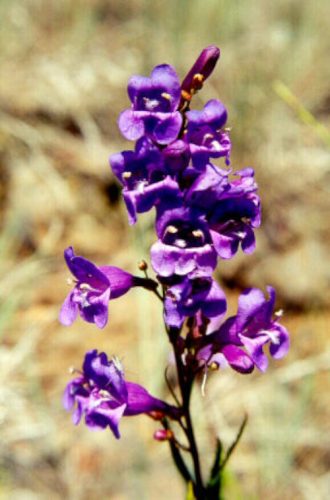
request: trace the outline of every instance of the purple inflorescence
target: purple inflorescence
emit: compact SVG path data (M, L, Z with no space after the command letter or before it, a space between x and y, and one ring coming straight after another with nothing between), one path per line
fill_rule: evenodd
M75 285L63 304L59 320L69 326L79 314L85 321L94 323L101 329L107 324L109 300L122 296L133 286L141 286L156 293L163 303L163 312L167 333L179 360L193 377L202 369L229 366L241 373L251 373L255 367L264 372L269 364L263 348L268 345L271 356L277 359L285 356L289 347L288 331L279 323L279 316L274 313L275 291L268 286L269 299L258 289L246 289L239 297L237 314L224 321L227 306L225 294L213 277L218 261L232 259L240 248L248 255L255 250L255 229L259 227L261 219L260 199L253 168L234 170L230 165L231 141L227 126L228 114L223 103L215 99L209 100L201 110L191 110L191 100L211 74L220 55L218 47L210 46L204 49L181 84L174 68L165 64L155 67L150 77L133 76L128 83L128 95L132 105L119 116L119 129L125 138L136 142L134 149L114 154L110 157L111 168L121 185L130 224L136 224L138 215L154 209L156 239L151 248L151 262L157 281L136 277L118 268L110 266L98 267L82 257L75 256L71 246L65 252L66 262L75 279ZM68 384L65 394L65 408L74 409L74 420L77 424L83 416L90 428L109 428L119 438L118 423L122 416L157 411L170 418L176 418L174 408L151 396L140 386L124 380L121 368L115 361L108 361L106 354L93 351L86 354L82 375ZM157 288L159 284L162 288L162 295Z

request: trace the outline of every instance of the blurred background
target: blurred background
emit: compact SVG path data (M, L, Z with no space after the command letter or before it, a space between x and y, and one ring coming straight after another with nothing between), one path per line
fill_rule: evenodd
M174 65L182 78L204 46L214 43L222 48L222 57L213 75L194 101L199 109L209 98L219 98L228 106L233 146L233 167L254 166L263 204L263 227L257 232L258 250L251 256L240 254L231 262L221 262L218 277L229 296L229 312L235 312L238 293L243 287L274 285L278 292L278 306L285 310L283 322L291 332L292 350L283 362L272 361L266 375L242 376L233 372L215 373L208 381L204 399L198 389L194 395L195 415L206 473L217 433L229 447L246 412L250 422L225 474L226 499L327 499L330 491L329 390L330 344L327 336L329 323L329 221L330 139L329 1L325 0L189 0L125 0L0 0L0 199L1 221L0 252L0 430L0 498L17 500L109 498L119 500L183 498L183 486L170 460L167 445L151 440L157 424L144 416L121 421L122 440L116 441L110 432L92 433L83 425L74 427L61 405L62 390L70 378L69 367L80 368L85 350L95 348L119 356L126 368L127 378L145 385L161 397L167 397L162 368L167 365L168 351L158 304L134 289L121 300L111 302L109 327L103 332L79 320L69 330L58 323L58 311L68 289L62 251L68 245L97 263L117 265L136 273L138 260L148 257L149 244L153 241L152 216L142 216L136 228L129 228L119 189L108 167L108 154L133 147L119 136L116 120L121 110L128 106L126 83L131 74L149 74L154 65L167 62Z

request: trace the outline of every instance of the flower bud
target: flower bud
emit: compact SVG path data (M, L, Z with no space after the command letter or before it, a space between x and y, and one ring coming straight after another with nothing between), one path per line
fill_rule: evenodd
M181 85L181 96L182 94L181 105L182 105L184 101L190 101L192 95L202 88L204 81L209 77L213 70L220 56L220 49L217 47L212 45L207 47L203 50L190 70L184 79Z
M160 441L169 441L173 439L174 437L174 432L168 429L158 429L154 434L153 436L155 440Z
M143 271L147 271L148 269L148 265L146 261L145 260L141 260L138 264L138 266L139 270Z

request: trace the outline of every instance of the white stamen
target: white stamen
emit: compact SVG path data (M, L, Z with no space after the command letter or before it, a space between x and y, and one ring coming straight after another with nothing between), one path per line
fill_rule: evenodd
M270 339L272 343L276 345L279 344L278 332L267 330L261 330L260 329L259 334L263 334L267 335Z
M144 98L145 108L150 111L151 111L159 105L159 101L155 99L152 100L147 98Z
M207 378L208 373L207 364L205 364L203 376L201 386L201 393L204 398L205 396L205 390L206 386Z
M283 309L279 309L279 310L274 313L274 314L277 318L281 318L282 317L284 313Z
M149 184L145 181L140 181L137 186L137 191L142 194L144 193L145 189L145 187Z
M173 225L169 225L166 229L166 233L175 234L178 232L178 228L177 228Z
M167 100L170 101L171 101L172 97L171 99L171 95L165 92L164 91L161 95L161 97L162 97Z
M80 289L84 294L89 291L93 291L93 288L87 283L81 283L79 287Z
M213 140L211 143L212 148L216 151L220 151L222 150L222 146L221 145L217 140Z
M181 239L176 239L175 241L175 245L179 247L180 248L186 248L187 246L187 244L185 240Z
M122 373L123 373L123 368L122 364L120 360L117 356L113 356L112 361L115 367Z
M192 233L193 236L197 238L203 238L204 235L203 232L199 229L195 230L193 230Z
M213 137L213 135L209 133L206 133L203 138L205 142L207 139L212 139Z

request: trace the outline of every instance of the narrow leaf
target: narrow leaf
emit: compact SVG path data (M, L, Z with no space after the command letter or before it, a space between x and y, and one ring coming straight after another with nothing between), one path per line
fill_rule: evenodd
M226 455L224 459L221 464L221 470L223 470L229 459L235 449L241 438L247 423L248 419L248 417L246 413L240 427L237 435L234 441L227 451Z
M209 480L207 486L207 498L211 500L220 500L221 484L221 464L220 466L221 461L223 448L220 439L217 439L216 450L214 461L212 466Z

